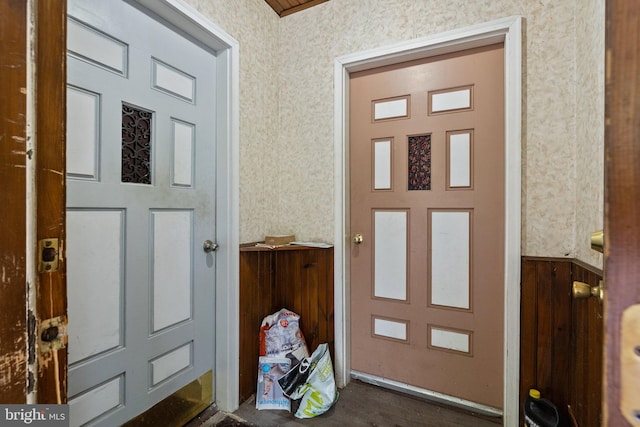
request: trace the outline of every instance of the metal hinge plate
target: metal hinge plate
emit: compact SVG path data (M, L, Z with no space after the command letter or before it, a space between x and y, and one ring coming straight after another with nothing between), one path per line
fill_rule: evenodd
M621 396L620 403L620 408L622 413L632 426L640 426L640 319L640 305L634 305L627 308L622 315L620 362Z

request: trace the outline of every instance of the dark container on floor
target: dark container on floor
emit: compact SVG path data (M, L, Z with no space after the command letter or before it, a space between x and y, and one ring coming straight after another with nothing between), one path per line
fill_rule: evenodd
M560 427L561 425L559 413L557 408L553 403L546 399L541 398L539 390L534 389L530 389L529 394L524 404L524 411L525 419L524 423L525 427Z

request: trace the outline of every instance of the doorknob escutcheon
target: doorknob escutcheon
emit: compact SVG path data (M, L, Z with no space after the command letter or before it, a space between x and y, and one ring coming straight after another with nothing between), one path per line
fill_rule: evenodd
M358 233L357 233L353 235L352 239L355 244L361 244L363 241L364 240L362 234Z

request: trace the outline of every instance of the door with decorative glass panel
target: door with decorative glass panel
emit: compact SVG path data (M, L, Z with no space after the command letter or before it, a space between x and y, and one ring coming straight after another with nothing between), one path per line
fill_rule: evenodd
M214 365L214 336L215 220L215 55L123 1L71 0L68 9L67 166L67 224L69 348L69 400L71 425L120 425L210 371Z
M354 377L500 415L503 402L504 258L505 198L503 45L495 45L354 73L350 77L350 229L353 235L350 260L351 368Z

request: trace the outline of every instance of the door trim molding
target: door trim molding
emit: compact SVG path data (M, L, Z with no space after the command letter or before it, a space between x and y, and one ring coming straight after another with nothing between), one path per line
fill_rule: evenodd
M504 347L503 426L518 424L519 403L520 313L521 213L522 73L522 16L512 16L506 18L401 43L338 57L334 62L334 145L335 237L335 265L334 272L335 294L335 351L336 379L339 386L344 386L349 382L351 370L350 362L349 329L350 322L349 303L349 208L348 107L349 73L503 42L505 55L505 197Z
M218 126L216 132L216 188L211 190L216 194L216 238L219 248L216 252L215 315L215 362L211 367L214 373L214 399L219 410L232 411L239 407L239 321L239 314L239 242L239 44L236 40L183 0L125 0L135 6L140 6L152 12L167 23L216 52L217 62L216 108Z

